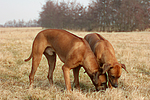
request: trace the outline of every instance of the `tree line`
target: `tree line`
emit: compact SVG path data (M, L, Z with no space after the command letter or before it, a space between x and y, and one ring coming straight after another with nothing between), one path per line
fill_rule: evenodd
M39 21L35 20L30 20L26 22L22 19L23 20L17 20L19 21L15 20L11 20L4 23L6 24L2 25L0 26L2 27L39 27L40 26L37 22Z
M67 29L80 30L93 31L91 30L100 31L133 31L137 30L141 31L150 28L150 1L148 0L91 0L91 1L87 7L76 2L76 0L73 2L64 2L66 1L60 2L55 2L51 0L48 0L44 6L43 4L42 10L40 13L40 17L38 21L38 24L43 27L50 28L56 28L63 29L61 28Z
M26 22L23 20L18 20L7 21L4 25L0 25L0 27L41 27L52 28L65 29L76 30L95 31L133 31L137 30L141 31L150 28L150 1L148 0L91 0L91 1L88 6L81 5L81 4L76 2L76 0L69 2L71 1L65 2L64 0L61 2L56 1L52 0L47 0L45 4L44 6L43 4L42 10L39 14L40 18L37 20L30 20Z

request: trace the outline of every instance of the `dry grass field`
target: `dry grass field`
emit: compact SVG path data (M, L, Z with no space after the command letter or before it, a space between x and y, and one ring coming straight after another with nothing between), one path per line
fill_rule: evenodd
M95 88L87 74L85 74L83 67L80 71L80 86L82 90L80 92L74 89L72 93L67 93L65 87L65 83L61 66L64 64L62 63L57 56L57 62L56 67L54 73L54 86L50 87L47 77L48 65L44 55L35 76L35 87L32 91L28 89L29 81L28 77L31 70L31 60L28 62L24 62L24 59L29 57L31 50L33 40L37 33L43 29L41 28L0 28L0 99L3 100L43 100L150 100L150 32L132 32L124 33L126 32L118 33L104 33L100 32L100 34L110 41L114 47L118 61L125 64L129 73L126 73L123 69L122 75L119 80L119 88L108 89L105 91L95 92ZM70 31L79 36L84 37L88 32L84 32ZM73 76L72 71L70 71L71 75L71 85L73 82Z

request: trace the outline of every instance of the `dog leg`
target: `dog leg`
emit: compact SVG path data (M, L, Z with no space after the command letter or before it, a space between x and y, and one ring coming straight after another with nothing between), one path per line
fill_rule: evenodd
M63 65L62 69L63 71L65 82L67 90L67 91L71 91L71 87L70 78L70 68L66 67L68 66Z
M80 90L79 81L79 71L81 67L80 66L78 67L73 69L74 79L75 88L78 88L76 89Z
M38 67L42 57L42 55L35 55L34 57L33 55L32 63L32 67L31 72L29 76L30 86L30 88L33 88L34 78L35 73L37 69L37 67Z
M44 52L44 54L46 57L48 61L49 69L47 78L48 78L50 85L53 85L53 72L55 68L56 60L56 54L54 52L53 55L49 55L48 53Z

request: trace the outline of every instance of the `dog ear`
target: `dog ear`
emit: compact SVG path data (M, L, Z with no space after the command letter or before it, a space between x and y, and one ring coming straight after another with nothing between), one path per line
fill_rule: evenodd
M103 64L102 68L103 70L102 74L106 73L111 67L111 64Z
M121 66L128 74L128 70L127 72L125 64L121 64Z

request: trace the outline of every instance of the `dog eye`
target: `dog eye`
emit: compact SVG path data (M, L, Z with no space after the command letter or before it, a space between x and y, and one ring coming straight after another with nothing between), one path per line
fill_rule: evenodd
M119 78L120 78L120 76L116 77Z
M102 84L103 86L107 84L108 83L104 82Z
M112 79L116 79L114 78L116 77L112 76L111 75Z

